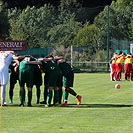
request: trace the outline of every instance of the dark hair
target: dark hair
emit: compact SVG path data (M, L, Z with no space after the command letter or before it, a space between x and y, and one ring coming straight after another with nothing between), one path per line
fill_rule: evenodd
M45 57L47 58L52 58L50 57L54 58L53 55L50 54Z
M119 51L119 55L123 53L122 51Z

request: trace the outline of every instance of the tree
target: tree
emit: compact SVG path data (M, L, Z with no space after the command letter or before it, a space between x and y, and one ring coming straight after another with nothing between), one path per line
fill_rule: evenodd
M101 49L102 49L106 50L106 46L107 32L107 20L108 22L107 18L108 20L107 15L107 8L106 8L95 17L94 22L95 26L96 26L99 33L98 39L99 38L97 43L98 43L99 46L97 46Z
M12 14L18 10L18 9L10 11L10 15L9 18L11 26L10 37L11 39L15 39L26 40L27 42L27 47L41 47L41 46L45 47L47 44L47 35L46 37L47 32L52 25L54 25L54 21L52 20L57 16L54 13L54 8L52 6L48 5L44 5L44 6L38 9L35 7L29 7L29 6L19 14L17 16L17 20L15 16L11 15Z
M0 13L0 39L4 40L7 39L8 39L9 33L9 32L8 30L10 26L8 20L7 14L7 10L6 9L2 9L2 11Z
M106 49L107 30L109 31L109 39L113 38L118 39L125 39L130 40L132 35L131 26L132 18L132 9L133 5L131 1L129 0L126 1L122 0L115 1L114 0L109 8L109 19L107 16L108 11L106 7L101 13L99 13L95 18L94 23L98 29L98 30L100 34L99 43L103 49ZM109 20L109 28L107 29L107 24ZM124 3L126 4L123 4Z
M74 37L77 33L78 31L82 26L82 24L78 22L77 22L74 20L75 18L74 14L69 14L71 13L67 14L66 13L65 17L60 24L56 25L48 31L47 35L49 39L49 42L53 45L62 45L62 44L66 47L70 46L72 45L72 41ZM59 17L60 19L60 14Z
M98 46L97 45L98 34L97 27L94 25L96 24L90 24L92 25L87 26L89 25L85 25L84 28L83 28L78 31L77 35L74 39L73 41L75 45L82 46L87 46L89 48Z
M118 0L117 2L113 2L110 7L110 33L111 37L118 39L125 39L129 40L130 39L131 31L131 27L130 27L132 19L131 16L132 18L132 12L133 2L132 2L129 0L126 1L122 0Z

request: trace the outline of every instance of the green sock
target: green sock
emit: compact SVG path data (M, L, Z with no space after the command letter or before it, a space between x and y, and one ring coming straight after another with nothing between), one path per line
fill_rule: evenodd
M25 97L26 93L24 88L24 96L23 101L25 101Z
M20 90L20 101L23 106L24 96L24 91L22 90Z
M46 103L47 100L48 90L46 86L44 89L44 100Z
M28 91L28 105L31 105L32 95L32 91Z
M40 87L41 86L38 86L36 87L37 91L36 93L37 97L37 103L39 103L40 97L40 92L41 94Z
M54 90L54 99L53 104L59 103L59 90Z
M48 90L47 100L47 104L50 105L51 105L52 95L52 90Z
M9 94L10 101L14 100L13 99L13 88L10 87Z
M61 105L62 99L62 89L63 88L59 89L59 102Z
M64 91L63 94L63 99L66 103L67 102L69 93L66 91Z
M74 96L78 95L77 94L73 89L69 88L69 93Z

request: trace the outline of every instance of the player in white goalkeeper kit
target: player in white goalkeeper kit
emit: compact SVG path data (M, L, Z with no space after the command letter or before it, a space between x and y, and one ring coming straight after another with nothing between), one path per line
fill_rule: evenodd
M1 106L7 105L6 104L6 99L5 101L6 93L6 85L8 84L9 76L8 69L9 71L9 65L10 65L12 60L14 59L15 60L23 58L24 57L20 56L18 57L13 55L14 53L14 51L1 51L0 54L0 81L1 95Z

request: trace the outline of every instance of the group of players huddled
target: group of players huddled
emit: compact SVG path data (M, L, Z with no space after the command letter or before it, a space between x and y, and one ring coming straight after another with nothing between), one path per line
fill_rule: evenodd
M111 81L121 81L122 79L122 72L124 72L124 78L125 80L129 80L133 81L133 54L129 53L130 54L125 54L125 53L121 51L118 53L114 53L110 61L110 71L111 69L110 74Z
M68 106L68 95L69 93L73 95L76 99L77 103L78 106L79 104L80 106L82 97L75 92L71 87L73 87L74 77L74 73L73 69L69 63L67 63L66 59L62 56L57 56L53 57L51 54L44 58L41 57L37 59L32 56L28 55L22 56L24 57L20 60L13 60L9 67L10 73L10 85L9 92L10 104L13 104L13 92L15 85L18 81L20 88L20 94L19 92L20 100L20 106L25 106L26 100L25 102L26 91L26 87L28 90L27 95L28 97L27 106L32 107L32 89L35 84L36 88L36 104L45 104L46 107L53 106ZM41 91L41 87L43 82L44 82L44 90L43 94L44 100L40 102ZM44 77L42 77L42 72L45 72Z

